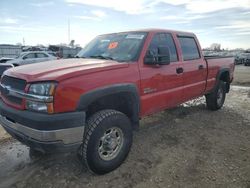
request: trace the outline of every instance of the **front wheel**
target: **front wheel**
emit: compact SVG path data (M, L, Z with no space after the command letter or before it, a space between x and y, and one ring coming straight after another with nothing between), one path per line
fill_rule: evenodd
M214 91L213 92L206 95L206 100L207 108L211 110L216 110L220 109L223 105L225 100L226 94L226 87L225 82L221 81L220 80Z
M109 172L119 167L126 158L130 150L132 143L132 127L129 118L124 114L118 111L114 110L103 110L94 114L88 121L84 138L82 148L82 158L88 169L93 172L97 174L104 174Z

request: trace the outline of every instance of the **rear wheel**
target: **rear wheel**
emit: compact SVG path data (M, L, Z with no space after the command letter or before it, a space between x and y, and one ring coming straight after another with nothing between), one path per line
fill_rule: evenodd
M89 170L97 174L104 174L109 172L119 167L126 158L129 152L132 142L132 127L129 118L124 114L118 111L114 110L103 110L94 114L88 121L81 151L82 158L85 164Z
M225 82L224 82L220 80L215 89L212 93L206 95L206 100L207 108L211 110L216 110L220 109L223 105L225 100L226 94L226 86Z

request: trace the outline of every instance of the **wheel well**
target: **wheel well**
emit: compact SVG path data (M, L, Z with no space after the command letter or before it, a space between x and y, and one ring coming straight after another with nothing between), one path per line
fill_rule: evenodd
M228 94L230 87L230 76L228 71L224 71L226 72L223 72L220 76L219 80L221 80L225 82L226 84L226 91Z
M131 94L127 92L123 92L123 93L116 94L112 94L99 98L90 104L88 106L86 112L86 117L87 119L91 116L98 111L106 109L111 109L119 111L123 113L128 116L129 120L130 119L133 126L136 130L139 123L139 113L138 102L135 97Z

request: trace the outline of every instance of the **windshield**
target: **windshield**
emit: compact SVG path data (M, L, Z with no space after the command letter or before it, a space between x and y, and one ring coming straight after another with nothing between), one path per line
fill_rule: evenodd
M131 32L127 33L124 33L110 34L98 36L94 39L83 49L76 55L76 57L87 58L109 59L119 61L135 61L137 58L143 43L146 33L144 32Z
M17 58L15 59L21 58L28 53L24 52L23 52L21 53L15 57Z

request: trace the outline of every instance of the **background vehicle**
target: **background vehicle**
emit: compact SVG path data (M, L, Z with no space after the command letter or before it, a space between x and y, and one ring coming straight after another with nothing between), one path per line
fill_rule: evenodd
M140 118L175 106L191 99L205 95L208 109L217 110L223 106L227 92L233 79L234 66L234 58L230 57L203 56L198 40L193 33L165 30L141 30L120 33L116 33L98 36L87 45L78 55L77 59L58 60L61 63L53 63L49 62L18 67L5 71L1 81L0 121L4 128L14 137L36 150L47 152L52 152L66 150L79 150L79 154L86 165L93 173L103 174L111 171L118 167L125 159L128 154L132 144L133 130L138 129Z
M6 70L14 67L12 64L8 63L4 63L0 65L0 78L5 70L6 72Z
M29 64L42 62L47 61L58 59L56 57L51 55L46 52L40 51L30 51L28 52L23 52L15 59L9 61L8 63L10 63L14 65L15 66L17 66Z
M14 59L15 58L3 57L1 58L0 59L0 63L6 63L6 62Z
M48 51L46 52L52 56L57 57L55 58L60 59L59 55L55 52L51 51Z
M8 68L12 68L15 67L11 64L7 63L5 63L11 60L13 60L13 58L3 57L1 58L0 59L0 78L1 76L5 70L10 69Z
M243 61L245 66L250 66L250 53L244 53L244 57Z
M244 60L243 57L242 59L240 55L236 55L235 58L235 64L238 65L243 64Z

